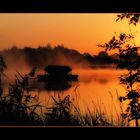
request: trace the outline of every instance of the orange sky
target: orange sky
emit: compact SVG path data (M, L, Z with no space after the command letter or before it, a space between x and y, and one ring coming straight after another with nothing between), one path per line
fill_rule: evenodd
M52 45L62 44L67 47L69 48L76 49L83 53L84 52L88 52L92 54L97 54L101 49L98 48L97 45L103 43L107 42L114 34L114 32L118 33L118 34L122 32L130 33L128 23L129 22L125 21L115 22L117 14L99 14L95 13L89 14L77 14L79 13L73 14L47 14L49 13L41 14L31 14L27 13L29 14L0 14L0 49L9 48L14 45L21 47L27 46L38 47L38 45L45 45L49 43ZM140 44L139 39L140 41L140 37L138 34L137 32L136 43ZM132 31L139 30L140 28L140 27L133 27L132 25Z

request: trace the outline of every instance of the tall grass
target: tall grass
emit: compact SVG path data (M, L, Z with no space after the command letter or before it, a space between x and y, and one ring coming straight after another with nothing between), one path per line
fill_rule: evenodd
M106 112L106 108L105 108L102 110L100 105L97 106L94 102L92 102L93 104L94 111L91 111L91 110L87 105L86 109L86 113L83 114L81 111L79 106L75 105L74 101L75 100L71 99L70 95L65 96L67 97L61 98L60 95L59 93L57 99L53 97L52 98L52 99L54 102L50 108L46 108L46 112L45 116L46 124L44 125L52 125L65 126L63 125L72 126L70 125L75 126L75 125L82 126L128 126L128 123L124 121L118 113L119 112L115 112L118 114L116 118L112 118L114 117L111 113L110 117ZM114 103L114 108L116 108Z
M40 106L40 103L35 103L34 105L33 101L34 101L36 97L31 95L26 89L26 81L24 76L23 78L19 72L17 77L16 75L15 83L10 84L9 88L9 92L7 94L1 93L0 100L0 124L3 125L39 125L41 121L40 118L40 117L36 112L36 108L37 110Z
M57 98L52 96L51 98L53 102L50 107L46 105L47 106L42 106L38 99L40 99L36 96L33 96L28 90L28 83L26 77L23 76L18 72L13 83L9 85L9 92L6 94L1 92L0 97L0 125L22 125L20 126L26 125L39 126L37 125L46 126L127 126L128 124L122 120L118 113L116 121L111 114L111 118L107 114L107 112L105 106L103 106L103 111L100 104L96 105L92 100L94 111L90 111L92 110L87 106L86 109L86 113L82 113L79 106L78 101L80 98L80 94L77 93L77 89L78 87L75 88L75 98L73 98L69 95L68 95L63 98L61 97L59 93L58 94ZM112 106L113 104L115 109L116 109L115 105L113 102L113 96L112 98ZM40 110L46 110L42 113L39 113L42 111Z

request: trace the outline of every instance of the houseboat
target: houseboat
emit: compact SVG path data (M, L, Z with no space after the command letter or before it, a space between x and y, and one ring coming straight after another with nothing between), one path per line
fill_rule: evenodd
M63 81L77 81L78 79L78 75L76 75L72 74L72 70L69 66L55 65L49 65L44 68L45 74L41 75L38 75L38 81L45 81L43 82L48 81L56 81L54 82Z

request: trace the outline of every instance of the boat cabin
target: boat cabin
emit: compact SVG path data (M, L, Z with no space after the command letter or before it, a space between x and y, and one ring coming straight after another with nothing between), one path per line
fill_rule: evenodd
M45 74L43 75L38 75L38 81L45 81L50 82L54 81L52 82L56 81L54 82L58 81L56 82L60 81L58 82L62 81L60 82L65 81L65 82L68 81L77 81L78 75L74 75L72 74L72 70L69 66L53 65L49 65L44 68L45 72Z
M44 68L45 72L49 75L66 75L71 74L72 69L68 66L54 65L49 65Z

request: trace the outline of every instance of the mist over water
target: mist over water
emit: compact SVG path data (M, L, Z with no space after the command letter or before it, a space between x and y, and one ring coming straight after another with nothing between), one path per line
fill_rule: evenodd
M118 100L118 96L117 93L120 96L125 94L125 90L122 85L120 85L118 77L123 73L125 72L123 71L118 71L110 69L102 70L104 69L93 69L95 70L89 69L73 69L73 74L78 74L79 76L79 80L78 82L74 82L70 85L72 85L69 89L60 91L47 91L45 88L45 83L41 83L34 80L30 86L31 86L33 90L29 91L33 94L35 94L39 95L39 100L41 100L42 104L42 105L46 104L48 105L53 103L52 99L51 101L51 96L57 97L58 92L62 98L66 96L66 95L70 95L72 99L73 98L78 98L78 104L80 107L81 112L86 113L87 111L87 107L89 107L91 111L94 111L96 104L97 108L100 108L104 111L106 109L107 114L109 115L111 114L115 116L118 113L120 113L120 104ZM115 104L117 111L116 113L116 110L113 104ZM75 91L76 88L76 93Z
M81 112L86 113L87 111L87 107L89 107L91 111L93 111L94 113L95 108L99 108L104 111L106 110L106 112L108 115L112 115L111 114L115 116L122 111L120 109L120 104L117 97L125 94L125 90L119 82L118 77L125 71L118 71L110 69L103 70L101 69L96 70L88 69L73 69L73 73L79 75L79 81L77 82L73 82L71 88L67 89L69 90L55 91L49 91L45 90L43 83L37 84L37 87L35 91L32 91L32 93L36 93L39 94L42 104L46 104L47 101L47 105L51 104L53 101L51 100L51 96L57 97L58 92L62 98L66 96L67 95L68 95L72 96L70 97L75 99L78 98L78 104L80 107ZM76 88L76 92L75 90ZM115 107L114 105L115 103Z
M31 86L33 90L29 91L33 94L35 94L39 95L39 99L42 103L43 104L50 104L52 103L51 96L53 96L57 97L58 92L63 98L67 95L69 95L73 98L78 98L78 105L80 106L81 112L86 113L88 106L90 110L94 111L96 105L97 108L101 108L102 110L106 110L107 114L111 114L116 115L118 111L120 113L119 103L117 94L122 95L125 93L125 89L120 85L118 77L122 74L126 72L125 71L113 69L108 67L100 69L101 68L93 68L95 69L90 68L90 63L84 59L80 56L80 58L77 54L75 55L63 55L66 54L61 52L54 54L57 56L55 56L48 53L46 58L46 54L42 55L32 53L36 50L29 50L31 49L25 51L16 49L12 51L6 51L2 53L3 56L7 65L7 69L5 73L8 77L9 78L3 77L3 83L6 90L4 91L8 91L8 89L9 83L13 82L17 73L16 71L20 72L23 76L31 71L34 66L37 66L37 69L35 77L39 74L44 74L44 67L48 65L67 65L71 67L72 69L72 74L77 74L79 75L78 80L78 82L76 82L70 83L70 87L66 90L60 91L47 91L45 88L45 83L41 83L37 81L37 79L33 81L31 81L30 86ZM113 101L115 104L116 108L113 107ZM116 110L117 107L117 112Z
M15 46L9 49L4 50L0 52L1 55L3 56L8 68L7 70L12 71L17 71L24 72L29 71L34 67L36 67L41 70L48 65L67 65L71 67L73 69L88 69L92 67L97 67L100 65L106 65L105 67L107 68L113 64L113 57L109 56L106 52L99 52L99 54L98 55L94 55L87 53L82 54L76 50L72 49L65 48L63 45L59 45L54 47L52 47L49 45L47 46L40 46L37 48L26 47L22 48L22 49Z
M47 65L67 65L71 67L72 69L77 68L75 69L84 68L89 68L89 62L83 58L82 54L81 54L74 50L68 50L62 47L54 48L54 49L47 47L49 48L39 48L37 49L26 47L24 49L20 49L16 47L13 47L13 48L6 50L1 51L0 54L3 56L6 63L7 67L6 73L11 77L13 78L13 77L16 73L16 71L20 72L21 74L25 74L31 71L31 70L35 65L38 69L39 74L41 70L41 73ZM65 49L65 53L64 51Z

